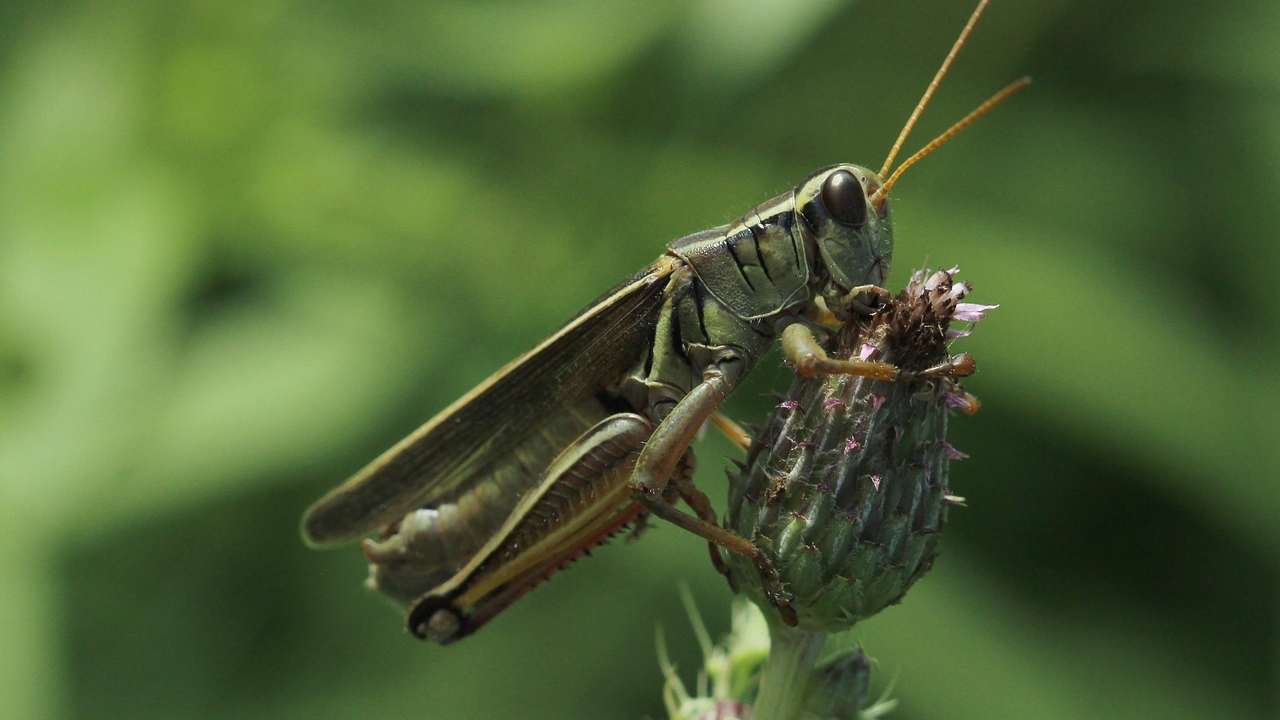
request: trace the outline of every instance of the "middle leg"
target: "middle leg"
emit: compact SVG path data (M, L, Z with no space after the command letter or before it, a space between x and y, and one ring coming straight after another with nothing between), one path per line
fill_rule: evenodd
M680 400L649 437L633 471L631 485L635 497L650 513L699 536L716 546L749 558L756 566L762 578L766 594L788 624L796 623L796 616L770 557L750 540L720 526L701 492L695 496L679 486L682 481L677 480L675 488L680 496L684 497L702 517L696 517L674 507L667 499L667 490L677 465L685 455L697 432L716 410L730 387L724 373L718 366L708 369L704 380ZM723 564L718 552L713 552L713 563L722 571Z
M713 544L751 559L760 571L770 598L790 623L795 620L769 556L750 541L720 526L700 492L693 495L678 476L680 463L686 457L691 443L747 369L770 345L774 337L741 319L703 290L693 276L677 280L659 316L653 344L643 379L636 377L651 417L658 422L637 459L629 484L634 496L649 512L699 536ZM679 510L672 504L683 496L700 516L695 516Z

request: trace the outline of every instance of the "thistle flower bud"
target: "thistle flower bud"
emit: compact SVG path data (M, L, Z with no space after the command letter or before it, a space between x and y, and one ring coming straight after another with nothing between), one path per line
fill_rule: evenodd
M753 440L746 470L731 475L728 526L766 550L773 559L802 630L835 633L897 601L933 564L948 505L963 502L950 494L949 462L965 456L946 441L949 410L977 409L977 401L955 382L974 371L973 359L966 354L951 356L949 344L959 333L950 329L952 320L977 320L993 307L961 303L971 286L954 280L952 271L919 271L887 307L866 320L846 324L835 336L831 356L893 363L902 371L897 382L883 382L845 374L796 380L785 400L775 408L763 433ZM760 578L751 562L730 557L730 583L767 609Z

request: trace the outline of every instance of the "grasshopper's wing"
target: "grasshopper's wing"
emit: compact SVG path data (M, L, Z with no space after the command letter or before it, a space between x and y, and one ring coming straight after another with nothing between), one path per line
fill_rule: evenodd
M508 364L312 505L303 519L303 535L312 545L350 541L398 520L411 510L454 501L477 490L492 498L484 512L499 521L518 501L521 493L537 484L547 463L584 430L613 411L602 398L604 387L617 382L641 359L662 303L663 291L678 260L666 256L650 268L600 298L552 336ZM497 482L498 488L480 487Z

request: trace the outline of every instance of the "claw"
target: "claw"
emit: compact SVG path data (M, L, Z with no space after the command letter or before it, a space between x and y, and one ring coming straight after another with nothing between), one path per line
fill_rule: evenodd
M922 371L917 374L926 377L947 377L954 378L971 376L976 370L976 363L970 353L965 352L950 357L945 361Z
M795 626L798 622L798 617L794 608L791 604L788 594L783 589L780 577L771 560L762 552L756 556L755 561L757 570L760 575L765 596L778 612L786 625Z
M893 298L892 293L880 286L868 284L853 287L840 299L839 304L845 309L855 311L864 315L871 315L877 312ZM868 304L859 299L864 294L874 295L879 302L875 305Z

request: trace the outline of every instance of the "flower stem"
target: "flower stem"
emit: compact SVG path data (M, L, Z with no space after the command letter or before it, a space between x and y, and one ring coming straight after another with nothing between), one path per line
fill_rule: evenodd
M784 625L775 618L770 618L769 627L771 643L769 656L761 672L760 689L752 713L753 720L794 720L801 717L813 678L814 667L823 649L827 637L825 633L800 630Z

